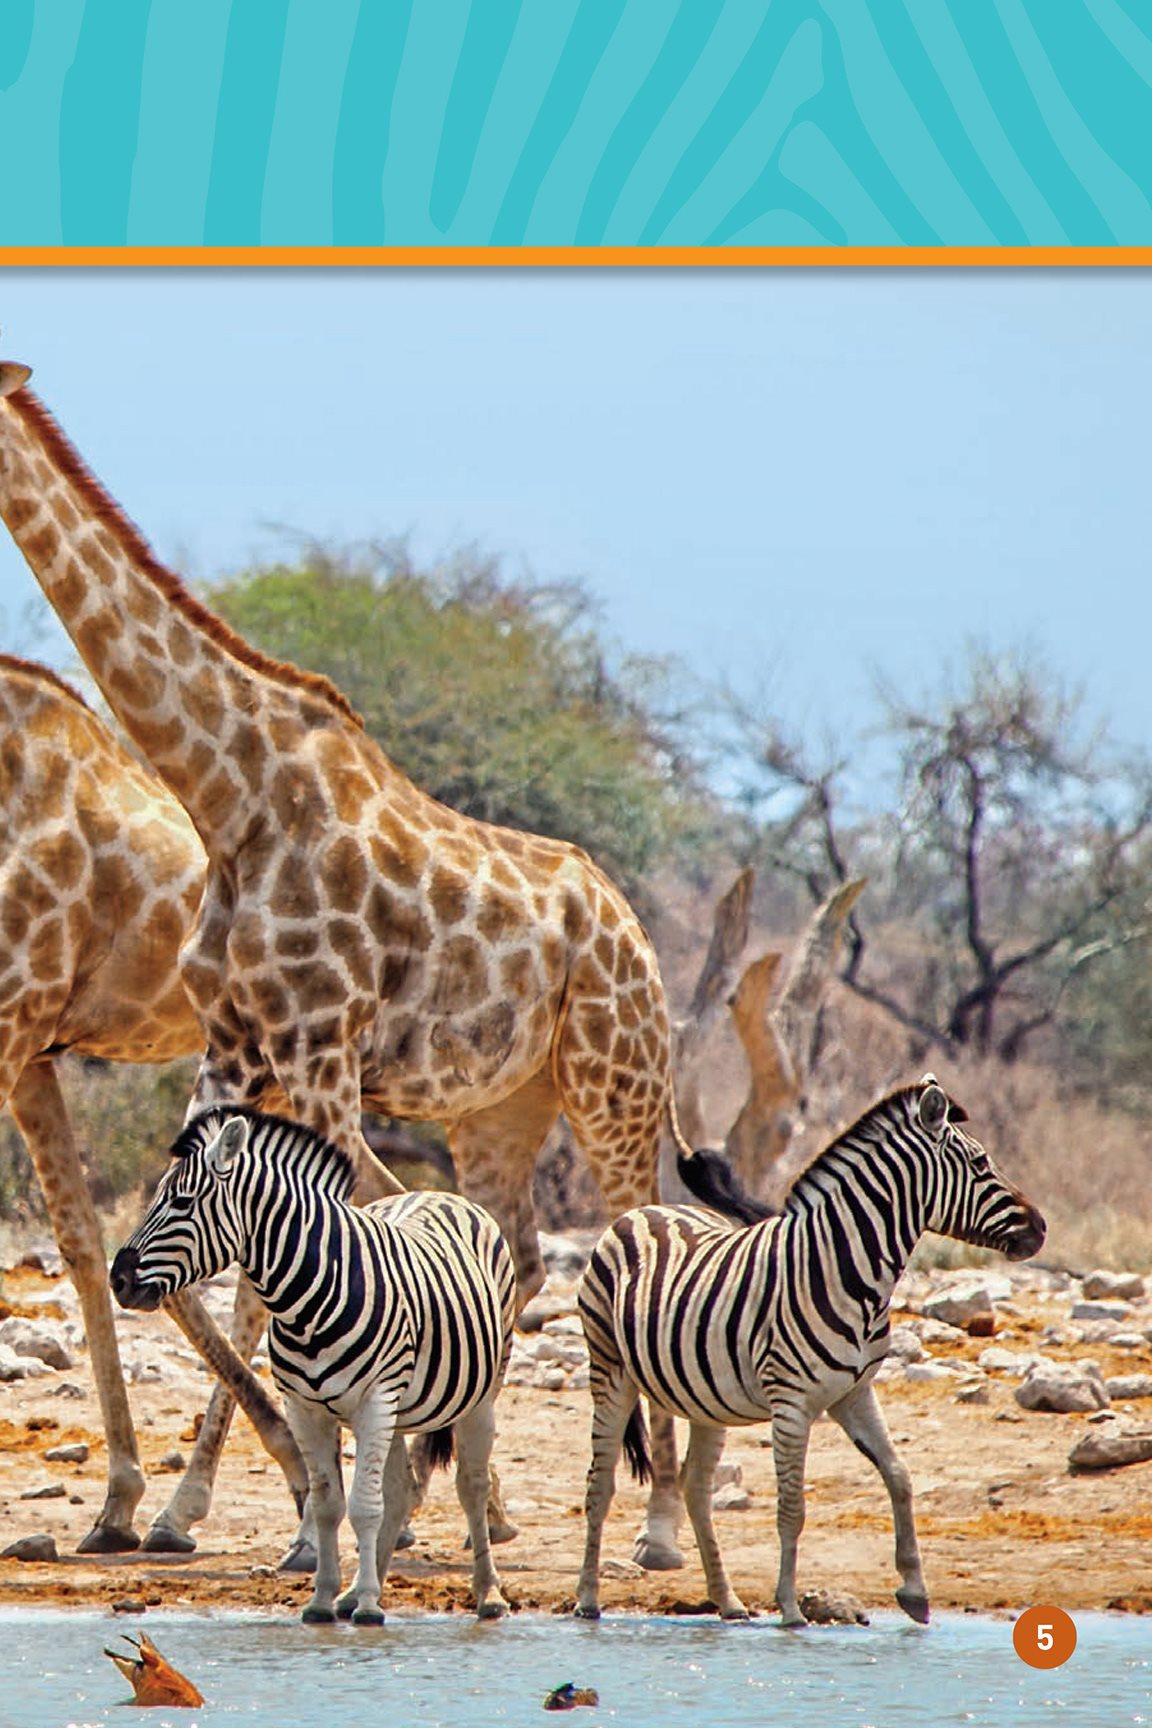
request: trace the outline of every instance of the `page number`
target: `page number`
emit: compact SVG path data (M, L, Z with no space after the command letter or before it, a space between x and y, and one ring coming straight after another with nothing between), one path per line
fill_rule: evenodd
M1017 1654L1027 1665L1042 1669L1059 1667L1070 1658L1076 1647L1077 1635L1074 1621L1065 1611L1052 1605L1041 1605L1028 1608L1020 1614L1013 1626L1013 1642Z

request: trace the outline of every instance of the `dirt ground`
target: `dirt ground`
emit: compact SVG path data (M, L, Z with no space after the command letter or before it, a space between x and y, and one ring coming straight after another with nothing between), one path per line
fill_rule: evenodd
M1152 1462L1103 1473L1069 1474L1067 1455L1088 1417L1020 1412L1009 1381L991 1378L986 1404L958 1404L954 1382L890 1382L879 1389L890 1427L914 1476L919 1535L934 1608L1016 1609L1032 1604L1152 1611ZM192 1557L125 1556L94 1560L74 1554L103 1500L105 1451L86 1355L74 1371L0 1386L0 1546L39 1531L54 1535L61 1557L54 1565L0 1560L0 1604L215 1606L299 1609L310 1584L273 1570L294 1534L295 1516L282 1480L243 1417L235 1423L209 1518L197 1529L199 1548ZM560 1611L571 1605L583 1539L582 1497L589 1442L589 1394L511 1386L500 1397L497 1461L519 1538L496 1551L506 1593L518 1607ZM889 1505L880 1479L835 1426L824 1421L814 1431L808 1466L808 1518L800 1550L800 1591L826 1586L853 1592L868 1608L891 1606L895 1583ZM741 1467L750 1507L716 1514L718 1531L734 1585L752 1609L771 1612L777 1559L772 1458L767 1427L731 1432L725 1457ZM416 1545L396 1559L384 1604L460 1611L469 1605L469 1558L462 1548L464 1525L449 1477L439 1474L415 1521ZM628 1560L644 1501L623 1470L605 1541L604 1608L683 1612L701 1603L705 1585L687 1526L682 1533L687 1564L675 1573L641 1574ZM130 1388L148 1486L137 1520L142 1532L176 1485L165 1455L190 1449L193 1410L168 1384L143 1381ZM51 1296L51 1279L24 1269L5 1280L9 1302ZM1152 1363L1096 1344L1090 1351L1107 1374L1148 1370ZM46 1463L47 1448L82 1439L91 1449L84 1464ZM1015 1317L1007 1343L1025 1348L1045 1320L1040 1312ZM159 1314L138 1318L135 1337L172 1325ZM24 1490L63 1483L63 1496L24 1501ZM346 1578L351 1571L352 1539L346 1524L341 1536ZM981 1337L959 1347L975 1358L990 1340ZM58 1394L61 1379L81 1387L81 1398ZM197 1380L202 1410L210 1384Z

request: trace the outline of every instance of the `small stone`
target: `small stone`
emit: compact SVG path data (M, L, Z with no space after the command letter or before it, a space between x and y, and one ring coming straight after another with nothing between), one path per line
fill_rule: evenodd
M62 1397L72 1399L83 1399L86 1395L82 1387L73 1382L67 1381L60 1381L52 1390L51 1395L55 1397Z
M34 1322L19 1316L0 1322L0 1342L21 1356L35 1358L55 1369L67 1369L73 1367L73 1359L64 1340L61 1327L47 1322Z
M921 1340L913 1327L906 1324L899 1324L892 1327L888 1345L888 1359L906 1362L922 1360L926 1354Z
M163 1472L182 1472L185 1468L186 1462L184 1454L178 1449L173 1448L166 1452L157 1460L156 1469Z
M63 1258L55 1244L45 1243L34 1245L26 1250L17 1264L22 1268L28 1268L37 1271L52 1279L62 1277L64 1270Z
M922 1306L924 1317L956 1327L964 1327L979 1315L993 1316L992 1299L986 1283L975 1281L952 1286L927 1299Z
M36 1488L23 1490L18 1497L22 1501L26 1501L66 1497L68 1491L65 1485L61 1483L49 1483Z
M982 1380L975 1382L967 1383L961 1386L956 1395L956 1402L968 1405L987 1405L989 1401L989 1391L986 1383Z
M942 1363L933 1361L907 1363L904 1372L905 1380L913 1382L928 1382L949 1379L955 1376L956 1370Z
M733 1483L740 1485L743 1481L743 1473L742 1466L738 1463L723 1460L715 1466L713 1481L713 1491L717 1490L726 1485Z
M42 1562L55 1563L59 1558L55 1538L49 1533L40 1533L18 1539L0 1552L0 1559L12 1559L25 1562Z
M749 1509L752 1503L750 1494L739 1484L731 1482L721 1487L713 1494L712 1504L715 1511L743 1511Z
M605 1579L630 1581L649 1576L638 1563L630 1560L608 1559L601 1562L600 1569L600 1576Z
M1115 1299L1128 1302L1139 1301L1145 1296L1145 1281L1139 1274L1128 1272L1115 1272L1098 1268L1084 1277L1081 1286L1082 1296L1086 1299Z
M1119 1422L1106 1425L1098 1426L1083 1434L1069 1452L1069 1466L1074 1469L1100 1469L1120 1466L1152 1459L1152 1428L1126 1429Z
M1012 1408L1007 1408L994 1413L993 1420L1010 1423L1018 1423L1023 1422L1024 1418L1020 1411Z
M74 1442L49 1448L43 1455L46 1462L53 1462L83 1464L88 1460L90 1453L90 1447L85 1442Z
M1079 1300L1072 1305L1071 1316L1072 1320L1094 1321L1123 1320L1132 1316L1132 1305L1122 1300Z
M1138 1399L1152 1397L1152 1375L1143 1374L1107 1377L1105 1384L1110 1397L1114 1400Z
M142 1598L124 1597L113 1600L110 1605L111 1611L116 1614L143 1614L146 1610L147 1604Z
M1034 1366L1014 1393L1015 1400L1025 1409L1060 1413L1083 1412L1106 1407L1110 1397L1095 1362L1069 1364L1049 1364Z
M541 1383L544 1389L550 1391L556 1391L561 1389L565 1386L567 1377L563 1370L558 1368L549 1368L544 1371L541 1377Z

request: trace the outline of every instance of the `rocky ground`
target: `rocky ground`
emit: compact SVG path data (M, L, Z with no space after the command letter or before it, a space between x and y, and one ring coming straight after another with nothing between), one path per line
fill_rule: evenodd
M1097 1468L1102 1456L1152 1458L1152 1305L1140 1280L997 1267L980 1272L910 1273L894 1306L893 1356L881 1371L880 1394L893 1435L912 1472L927 1575L935 1607L1014 1610L1038 1601L1076 1608L1152 1610L1152 1461ZM0 1557L0 1603L300 1607L308 1581L275 1572L296 1523L284 1484L242 1417L236 1424L196 1555L178 1559L133 1555L90 1561L74 1553L102 1502L105 1457L96 1399L72 1287L45 1256L5 1274L0 1343L0 1547L27 1553L29 1537L51 1538L56 1560ZM590 1419L586 1358L572 1305L582 1243L551 1240L549 1283L526 1316L500 1406L499 1469L520 1537L497 1552L507 1594L518 1606L560 1610L571 1603L583 1537L582 1498ZM889 1508L881 1480L834 1425L824 1421L814 1431L808 1469L808 1522L801 1542L800 1587L850 1590L868 1607L889 1605L895 1583ZM149 1484L137 1526L143 1531L173 1490L210 1388L208 1376L165 1316L123 1315L120 1340ZM754 1609L772 1611L776 1561L773 1466L767 1428L732 1431L717 1489L718 1530L735 1586ZM463 1520L447 1477L438 1477L415 1523L416 1545L397 1559L387 1587L393 1604L453 1610L468 1606L469 1561L462 1548ZM701 1608L704 1581L686 1528L683 1570L645 1575L628 1558L644 1499L623 1472L608 1531L603 1599L606 1607L683 1612ZM225 1316L231 1288L225 1278L210 1293ZM352 1543L346 1527L342 1544L348 1570Z

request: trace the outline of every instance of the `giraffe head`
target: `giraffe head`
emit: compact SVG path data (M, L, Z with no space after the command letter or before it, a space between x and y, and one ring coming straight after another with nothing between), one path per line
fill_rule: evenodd
M6 361L0 361L0 396L8 396L25 385L32 376L32 369L22 363Z

